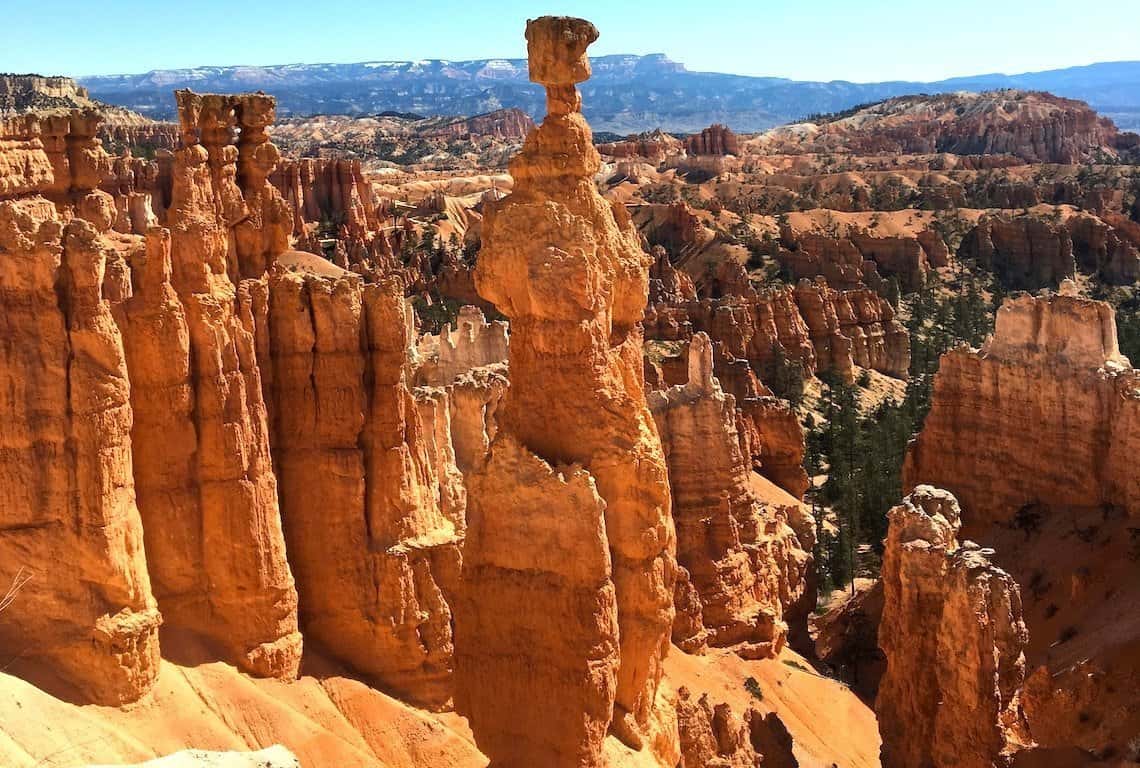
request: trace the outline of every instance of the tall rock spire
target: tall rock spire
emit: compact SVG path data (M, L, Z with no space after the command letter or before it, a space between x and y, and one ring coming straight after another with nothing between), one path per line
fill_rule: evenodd
M548 115L509 166L516 185L512 194L487 210L475 285L511 322L511 383L488 464L471 480L468 535L456 632L457 704L470 718L478 744L496 765L592 766L600 764L602 742L608 729L633 748L671 749L654 731L656 696L673 616L671 597L675 578L675 541L664 456L644 395L641 319L646 301L650 261L624 208L602 199L593 182L600 163L575 85L591 75L585 50L599 35L591 22L567 17L544 17L527 23L530 78L546 87Z

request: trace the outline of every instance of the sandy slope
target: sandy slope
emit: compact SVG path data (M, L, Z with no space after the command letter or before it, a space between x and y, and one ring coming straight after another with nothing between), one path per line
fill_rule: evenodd
M220 662L184 668L164 660L156 689L135 705L122 709L94 706L78 706L61 701L18 678L0 673L0 764L8 768L42 768L143 761L190 747L213 750L251 750L283 743L306 767L411 768L418 766L481 768L487 761L468 741L430 714L418 711L345 677L304 677L293 683L253 679Z
M674 687L686 686L693 692L708 691L712 703L728 702L738 715L752 706L765 713L775 711L793 736L795 755L802 768L830 768L835 765L845 768L878 768L880 742L875 714L843 684L819 675L795 652L785 649L776 660L746 661L727 651L711 649L706 656L689 656L675 649L665 660L666 674ZM744 688L744 681L752 676L759 684L764 699L758 701Z

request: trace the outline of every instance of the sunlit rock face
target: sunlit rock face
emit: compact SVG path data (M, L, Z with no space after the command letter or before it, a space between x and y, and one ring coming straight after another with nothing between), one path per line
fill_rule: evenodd
M478 743L496 765L599 766L602 742L609 730L633 747L659 743L654 708L667 706L656 695L673 619L675 545L665 461L644 393L640 321L646 302L650 262L623 207L603 200L592 182L600 163L575 85L590 75L585 49L598 35L592 24L576 18L546 17L527 23L531 79L547 87L548 115L511 164L515 192L488 208L476 276L477 290L511 320L510 386L498 416L499 430L486 465L469 484L468 534L456 620L457 706L469 718Z

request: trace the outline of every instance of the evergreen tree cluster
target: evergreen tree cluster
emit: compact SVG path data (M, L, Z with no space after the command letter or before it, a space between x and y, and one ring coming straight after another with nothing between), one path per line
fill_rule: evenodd
M821 377L825 386L822 424L809 424L805 462L810 476L826 473L827 479L812 499L833 510L834 534L819 526L816 559L822 594L851 582L855 576L877 576L875 570L887 530L887 513L902 497L901 470L908 444L921 429L931 401L933 382L942 354L964 341L978 347L992 331L995 312L1002 298L992 282L984 287L991 293L988 301L982 286L985 279L967 271L948 292L934 277L924 288L903 300L908 312L906 326L910 335L912 356L909 381L901 401L889 399L866 412L861 409L857 387L828 376Z

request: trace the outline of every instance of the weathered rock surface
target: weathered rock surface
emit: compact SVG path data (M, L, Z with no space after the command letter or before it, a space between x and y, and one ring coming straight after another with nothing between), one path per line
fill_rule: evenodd
M804 589L803 580L810 558L787 523L786 511L766 504L754 494L750 481L751 467L736 428L737 418L735 397L725 394L713 374L713 351L707 336L697 333L690 344L688 382L650 395L649 403L660 432L668 466L677 534L677 560L687 571L701 602L706 642L717 646L739 645L739 652L752 658L777 656L786 639L787 627L783 619L784 606L794 601Z
M409 700L438 708L451 698L451 612L444 594L456 588L464 514L464 498L452 455L433 456L437 426L440 450L452 451L448 420L427 421L420 409L438 402L417 403L408 387L406 370L407 340L402 292L395 285L365 285L355 274L332 278L281 272L270 277L268 323L272 369L273 441L289 555L304 610L303 628L308 638L370 679ZM446 394L437 404L447 412Z
M22 583L0 625L0 642L18 672L67 684L82 697L105 705L134 701L152 686L157 673L159 617L147 572L132 469L130 391L121 335L102 292L109 254L122 261L111 240L89 222L75 218L65 226L57 220L54 207L43 198L35 197L0 203L0 287L4 344L0 360L0 377L6 395L0 401L0 497L0 583Z
M883 740L882 757L885 768L920 766L982 768L1010 765L1015 752L1031 743L1019 693L1025 677L1025 648L1028 638L1023 618L1020 592L1013 578L990 562L989 553L971 542L959 543L960 511L952 494L927 486L918 486L904 502L891 511L882 569L884 604L878 639L886 657L886 667L875 703Z
M366 237L378 227L379 215L372 191L362 174L360 160L324 158L304 158L280 162L269 179L288 203L293 214L294 232L301 235L305 224L319 224L327 222L342 228L348 236Z
M189 570L178 577L178 588L159 603L170 624L210 637L240 667L255 674L292 677L299 667L301 638L297 630L297 596L286 557L255 336L255 304L264 304L265 283L257 269L271 263L282 225L287 233L288 223L277 218L281 201L255 182L275 155L262 140L272 104L263 97L200 95L184 91L177 93L185 147L175 153L172 199L168 219L171 229L172 284L184 309L189 341L189 379L193 394L191 415L197 440L191 463L178 468L189 473L174 481L195 497L185 515L169 522L184 534L164 540L163 550L152 553L155 561L167 557L167 547L178 552L177 561L189 557ZM248 171L253 205L246 203L237 179ZM172 479L158 471L146 481L158 483L157 494ZM228 143L234 124L241 126L237 147ZM161 508L146 514L163 515Z
M684 687L678 691L678 724L681 742L682 756L677 768L755 768L759 766L777 768L797 768L800 764L794 755L791 735L775 713L763 714L755 708L749 708L741 717L726 703L712 704L707 693L696 698Z
M1058 285L1063 280L1074 276L1076 269L1072 241L1063 225L1031 216L986 216L967 234L959 250L959 258L974 259L981 266L994 272L1007 288L1030 290Z
M909 451L904 468L904 487L910 488L921 482L947 488L961 501L971 535L981 535L990 524L1011 522L1019 509L1037 503L1079 506L1109 504L1129 510L1140 509L1140 484L1130 469L1130 458L1140 447L1136 430L1139 399L1135 374L1118 350L1114 312L1109 305L1060 294L1046 298L1020 296L1006 301L998 313L995 334L979 352L960 347L947 353L935 381L933 405L923 430Z
M1026 651L1031 673L1022 694L1032 736L1043 748L1076 750L1087 755L1126 755L1140 719L1133 693L1140 678L1140 631L1133 620L1140 574L1134 543L1140 491L1132 465L1137 449L1140 378L1118 351L1113 311L1107 304L1076 298L1071 285L1063 285L1062 295L1037 298L1022 296L1007 300L999 312L995 335L981 351L960 349L945 354L936 382L932 410L904 465L904 488L928 481L943 484L961 500L964 526L971 536L996 550L994 557L1022 585L1030 643Z
M640 322L646 299L649 261L623 208L605 202L592 182L600 164L575 85L590 76L585 48L597 38L597 30L585 20L546 17L527 23L531 78L547 88L549 114L511 164L515 192L487 209L475 279L480 292L511 320L511 384L497 418L499 427L486 465L470 479L468 533L456 619L457 706L468 716L478 744L496 765L598 766L607 729L635 748L656 741L654 708L669 706L656 695L673 620L674 540L664 456L644 398Z
M726 126L719 124L715 124L685 139L685 148L691 155L740 155L740 146L736 135Z
M446 328L438 335L426 334L420 338L416 352L419 359L416 374L416 383L431 386L441 386L449 384L462 374L474 369L507 361L509 344L507 323L500 321L489 322L478 308L469 305L461 308L457 318L455 328Z
M1076 163L1096 157L1100 153L1113 153L1130 141L1106 118L1101 117L1084 102L1057 97L1047 93L1006 90L977 93L955 93L896 97L815 126L810 141L803 141L802 133L788 128L774 131L767 141L783 151L824 152L838 149L859 154L908 154L944 152L961 155L1009 154L1031 162Z

